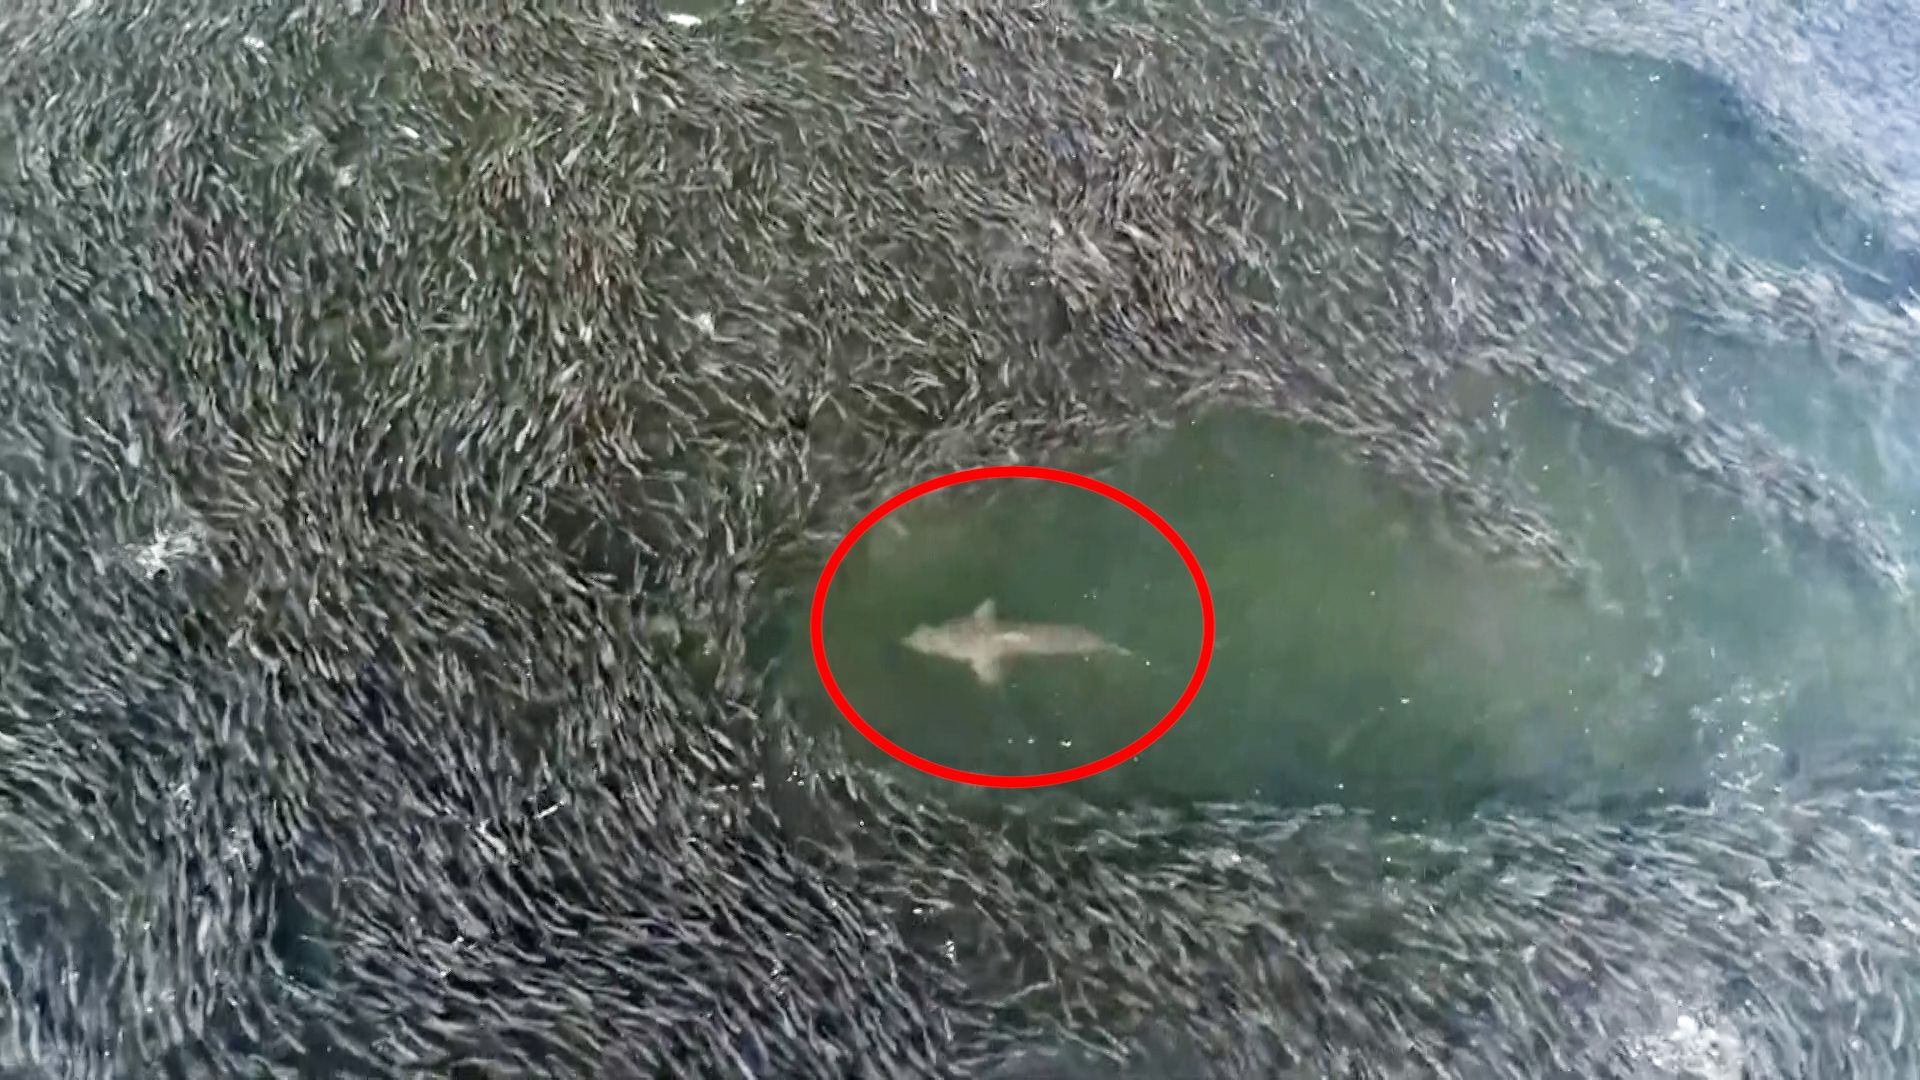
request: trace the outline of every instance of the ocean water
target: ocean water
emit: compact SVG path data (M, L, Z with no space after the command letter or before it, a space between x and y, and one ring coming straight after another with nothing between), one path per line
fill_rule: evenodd
M1090 472L1147 502L1182 534L1203 567L1216 603L1216 648L1204 687L1177 726L1144 754L1075 790L1099 799L1266 799L1286 806L1333 802L1411 814L1460 812L1489 797L1586 797L1704 789L1728 737L1761 738L1797 753L1881 722L1886 695L1907 692L1902 614L1727 500L1685 490L1641 454L1569 428L1569 418L1515 404L1513 427L1550 498L1571 514L1603 570L1588 589L1571 588L1531 567L1491 562L1451 535L1447 518L1308 435L1271 421L1228 414L1193 423ZM864 718L905 749L953 767L999 773L1043 773L1105 756L1147 731L1178 697L1193 667L1201 632L1196 593L1173 549L1132 513L1094 494L1037 480L991 480L926 496L862 539L830 587L822 635L837 681ZM982 686L962 664L909 651L901 640L914 626L958 617L992 597L1002 618L1080 624L1140 654L1140 658L1024 658L1001 687ZM792 688L826 734L865 743L831 708L807 664Z
M1217 646L1205 686L1179 724L1156 745L1072 792L1105 803L1251 798L1286 806L1336 804L1402 815L1461 815L1494 800L1586 805L1621 798L1699 798L1728 783L1765 783L1870 737L1911 734L1916 714L1911 606L1861 582L1819 543L1684 475L1660 449L1631 443L1540 393L1490 381L1458 392L1476 396L1505 468L1574 539L1593 572L1579 584L1471 550L1433 500L1407 495L1310 434L1277 421L1226 412L1198 416L1111 459L1066 462L1142 498L1184 535L1204 568L1217 604ZM863 539L833 583L824 623L827 655L850 701L890 740L945 765L997 773L1042 773L1089 761L1125 746L1162 716L1191 672L1200 631L1194 592L1173 551L1144 524L1096 495L1035 481L992 481L915 502ZM1423 30L1505 89L1516 115L1633 195L1646 214L1788 272L1828 274L1849 301L1920 323L1908 252L1868 209L1820 182L1820 172L1725 79L1670 57L1511 33L1515 47L1492 55L1442 19ZM1673 326L1648 357L1649 370L1684 370L1707 408L1759 429L1859 487L1885 519L1904 525L1920 509L1919 416L1899 377L1840 379L1815 341L1746 344L1706 327ZM981 686L961 664L912 652L901 641L914 626L958 617L991 596L1003 618L1081 624L1143 655L1138 663L1111 658L1021 659L1004 687ZM802 613L788 619L780 680L810 730L876 762L884 760L830 705L809 660ZM946 780L916 779L949 798L1020 799L1016 793L957 793Z
M9 495L40 479L9 537L24 572L8 612L37 631L9 667L0 771L0 1072L39 1075L338 1073L844 1075L862 1052L893 1072L1007 1077L1264 1076L1902 1076L1919 999L1913 603L1806 528L1771 519L1676 464L1692 447L1628 437L1537 385L1451 372L1444 385L1475 422L1473 461L1542 508L1579 558L1577 575L1488 554L1439 499L1410 493L1320 434L1229 403L1100 453L1045 456L1144 499L1193 547L1214 599L1216 643L1206 684L1164 740L1094 779L1033 793L953 784L891 762L836 714L811 666L805 618L816 565L767 571L836 514L834 469L871 477L925 425L956 439L1070 413L1073 369L1008 381L966 345L1021 337L909 271L919 255L1006 276L1036 270L1018 230L1048 231L1017 182L993 185L1007 220L948 248L897 226L914 195L895 173L857 172L855 198L809 168L895 137L942 151L941 100L907 77L848 111L864 135L808 144L810 41L763 64L756 34L679 19L672 65L640 9L362 7L196 12L48 0L0 20L23 31L0 192L48 219L0 223L0 248L45 256L0 276L22 301L0 324L22 355ZM1765 434L1861 490L1900 561L1919 558L1920 425L1904 360L1863 367L1827 331L1920 340L1899 83L1913 66L1898 2L1631 5L1410 0L1373 6L1347 27L1360 47L1396 50L1368 78L1450 63L1499 88L1511 130L1536 129L1638 199L1638 213L1740 252L1747 300L1827 306L1775 338L1678 318L1604 380L1676 386L1670 406ZM1071 767L1130 743L1176 701L1196 661L1201 613L1191 580L1162 537L1110 501L1061 485L1007 480L931 495L868 534L833 581L824 640L841 685L869 722L915 753L961 768L1016 775ZM960 617L990 599L1005 619L1074 624L1128 647L1130 657L1020 659L1000 687L901 644L913 627ZM885 3L880 26L937 34L957 0ZM168 50L117 82L88 33ZM814 393L881 416L874 442L805 409ZM1199 379L1175 357L1131 354L1169 398ZM743 24L801 26L839 45L839 10L782 24L744 4ZM783 605L748 664L736 654L764 594ZM974 36L947 89L1008 58ZM781 242L802 244L780 296L762 289ZM817 746L835 744L901 782L889 786Z

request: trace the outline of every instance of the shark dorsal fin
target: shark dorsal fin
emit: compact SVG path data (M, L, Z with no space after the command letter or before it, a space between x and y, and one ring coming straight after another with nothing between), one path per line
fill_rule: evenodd
M988 598L979 604L972 614L972 618L975 622L983 624L991 624L996 618L996 601L992 598Z

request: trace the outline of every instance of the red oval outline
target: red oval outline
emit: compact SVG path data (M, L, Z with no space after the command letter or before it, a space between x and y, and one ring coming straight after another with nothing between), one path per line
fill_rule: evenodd
M955 782L995 788L1034 788L1066 783L1096 775L1144 751L1163 736L1186 712L1205 681L1214 646L1215 620L1212 598L1204 573L1192 551L1171 525L1138 499L1101 481L1071 471L1035 466L1011 465L978 467L946 474L923 482L897 494L863 517L837 545L827 560L815 588L810 616L810 636L814 662L828 695L847 720L870 741L897 760L929 774ZM999 478L1042 479L1092 491L1122 505L1153 526L1181 557L1194 582L1202 613L1202 642L1195 668L1179 700L1153 728L1123 748L1087 764L1046 773L1011 775L973 772L939 764L905 750L875 730L850 703L834 678L825 652L822 632L825 602L832 579L853 546L881 520L904 505L933 492L966 483Z

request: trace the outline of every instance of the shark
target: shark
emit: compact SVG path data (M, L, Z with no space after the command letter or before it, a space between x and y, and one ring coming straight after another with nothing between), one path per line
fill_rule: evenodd
M994 687L1003 681L1008 661L1019 656L1090 656L1103 654L1133 656L1129 650L1107 641L1089 630L1074 625L1008 622L997 618L995 599L987 598L970 613L937 625L920 625L904 637L903 643L915 652L967 663L981 684Z

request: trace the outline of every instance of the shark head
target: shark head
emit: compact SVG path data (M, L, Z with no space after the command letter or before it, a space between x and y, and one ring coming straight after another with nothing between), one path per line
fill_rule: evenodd
M902 639L905 646L919 653L962 662L971 666L982 682L991 685L999 682L1001 677L1001 657L992 638L997 629L994 601L988 599L969 615L938 625L919 625Z
M931 625L921 624L914 629L903 638L903 643L910 649L923 654L938 656L951 655L951 643L947 642L941 628Z
M937 625L921 624L903 638L903 643L909 648L924 654L967 661L980 650L982 640L996 628L996 607L994 601L990 599L981 604L969 615Z

